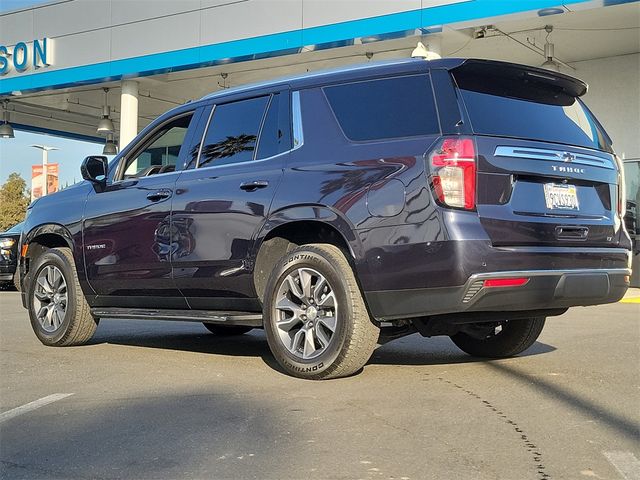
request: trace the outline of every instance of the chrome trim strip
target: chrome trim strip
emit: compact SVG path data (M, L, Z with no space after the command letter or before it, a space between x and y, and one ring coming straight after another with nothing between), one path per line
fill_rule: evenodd
M200 167L201 154L202 152L205 139L208 132L211 120L216 109L215 103L212 108L203 131L197 155L196 163L194 169L195 170L199 169ZM182 171L186 171L185 169L187 165L185 164Z
M610 156L606 157L582 153L571 152L562 150L555 150L526 147L497 146L494 153L495 157L506 157L555 161L565 163L571 165L575 164L595 166L608 169L615 170L615 166ZM567 153L575 157L570 161L566 160Z
M469 277L467 283L471 283L475 280L482 279L494 279L514 277L526 277L549 276L569 274L585 274L606 273L612 275L630 275L632 271L628 268L618 268L614 269L577 269L555 270L533 270L511 271L507 271L480 273L474 274Z
M299 91L293 91L292 94L292 113L293 139L293 146L292 150L299 148L304 145L304 138L301 114L300 93Z
M258 135L255 144L252 161L254 161L257 159L258 149L260 145L261 135L262 137L263 130L269 110L273 102L275 96L272 92L269 96L267 104L265 109L259 126ZM261 97L256 97L259 98Z

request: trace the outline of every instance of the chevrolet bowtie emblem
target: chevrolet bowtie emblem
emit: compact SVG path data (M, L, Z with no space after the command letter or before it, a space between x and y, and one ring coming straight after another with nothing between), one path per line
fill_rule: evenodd
M577 157L573 154L569 152L564 152L562 156L563 161L566 162L571 162L575 160L576 158Z

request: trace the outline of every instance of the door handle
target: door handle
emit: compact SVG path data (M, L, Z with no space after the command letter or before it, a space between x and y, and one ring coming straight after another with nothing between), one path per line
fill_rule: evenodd
M160 189L152 193L149 193L146 198L151 201L157 201L168 198L171 196L172 192L170 189Z
M268 181L264 180L258 180L254 181L244 182L240 184L240 189L247 191L255 191L255 190L268 187L269 183Z
M589 227L575 226L559 226L555 228L556 236L558 239L571 240L586 240L588 236L589 231Z

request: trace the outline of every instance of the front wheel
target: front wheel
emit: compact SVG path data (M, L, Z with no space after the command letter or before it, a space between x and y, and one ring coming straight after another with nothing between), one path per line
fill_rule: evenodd
M496 325L484 330L486 334L478 335L476 331L472 336L468 333L461 332L451 336L452 341L463 351L473 356L492 358L502 358L514 356L528 349L538 338L544 326L546 317L534 317L523 319L517 319L500 322Z
M31 280L28 285L27 295L30 319L32 327L36 335L43 344L50 346L61 346L80 345L89 341L97 328L98 320L93 318L80 286L72 254L70 248L52 248L44 252L36 259Z
M299 247L286 254L276 265L270 276L266 287L264 306L264 327L271 351L282 368L291 375L308 379L325 379L349 376L360 370L371 356L379 336L379 329L371 321L351 267L341 250L330 244L312 244Z

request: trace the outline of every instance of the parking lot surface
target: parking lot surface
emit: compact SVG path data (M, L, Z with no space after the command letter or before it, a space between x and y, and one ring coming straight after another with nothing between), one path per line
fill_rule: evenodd
M350 378L320 382L292 379L278 371L261 330L233 338L217 338L199 324L141 321L103 320L90 346L55 349L41 345L32 332L17 292L0 292L0 477L34 479L196 478L285 479L640 479L640 381L640 305L631 303L576 309L548 321L540 340L521 357L495 361L476 360L458 351L448 338L425 339L414 334L378 348L362 372Z

